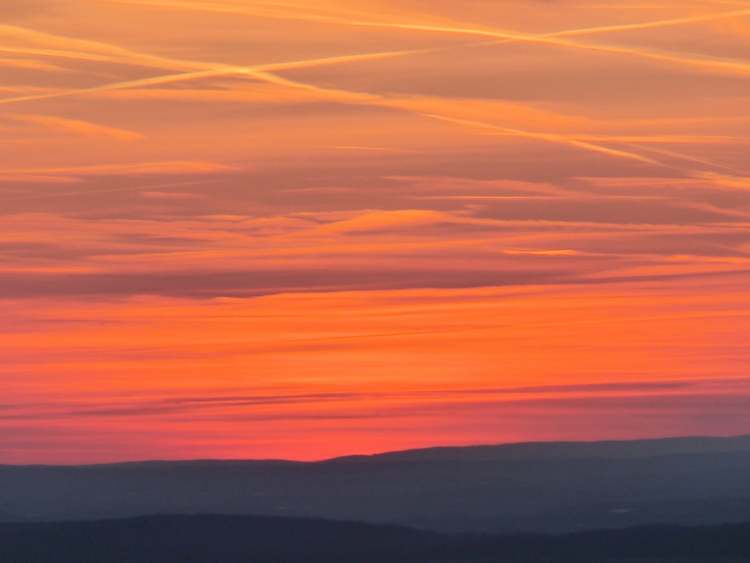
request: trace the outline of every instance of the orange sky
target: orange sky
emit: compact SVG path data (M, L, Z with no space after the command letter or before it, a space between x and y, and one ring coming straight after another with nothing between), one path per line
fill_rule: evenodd
M313 458L440 444L738 433L750 431L750 284L750 89L750 2L641 2L393 0L0 0L0 387L0 463L66 463L158 458L257 457Z

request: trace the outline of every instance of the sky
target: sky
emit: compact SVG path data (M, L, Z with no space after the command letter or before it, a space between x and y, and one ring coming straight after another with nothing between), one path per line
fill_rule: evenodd
M93 463L139 459L250 458L310 459L435 445L745 433L750 431L750 136L750 1L604 0L0 0L0 463Z

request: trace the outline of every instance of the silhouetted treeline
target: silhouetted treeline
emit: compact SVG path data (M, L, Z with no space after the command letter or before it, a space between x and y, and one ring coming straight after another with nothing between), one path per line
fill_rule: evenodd
M567 535L452 536L397 527L310 519L293 519L241 516L153 516L130 519L56 523L12 523L0 525L0 560L4 563L621 563L737 563L750 561L750 524L695 528L664 526L622 530L596 531Z

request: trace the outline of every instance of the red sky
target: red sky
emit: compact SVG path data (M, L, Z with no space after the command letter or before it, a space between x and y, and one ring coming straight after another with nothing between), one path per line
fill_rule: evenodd
M0 0L0 386L0 463L80 463L131 459L283 457L305 459L441 444L739 433L750 431L750 288L750 115L750 4L723 2L660 2L336 0L35 0L22 3Z

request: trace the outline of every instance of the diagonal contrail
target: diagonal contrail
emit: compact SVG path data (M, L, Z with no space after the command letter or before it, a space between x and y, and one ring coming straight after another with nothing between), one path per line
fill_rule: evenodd
M280 77L268 72L256 74L256 78L264 79L272 83L298 89L303 89L318 94L331 96L341 100L353 103L363 103L400 110L431 119L438 120L468 127L492 130L515 136L571 146L592 152L603 154L617 158L660 166L664 166L661 162L636 153L614 149L591 142L581 140L570 136L553 133L534 132L515 128L504 127L482 122L460 119L454 117L421 110L414 107L414 101L391 98L376 94L364 92L352 92L348 90L325 88Z
M533 132L489 124L484 122L470 120L458 119L436 114L432 114L424 113L423 115L430 118L462 125L469 127L496 131L515 136L528 138L572 146L593 152L600 153L619 158L655 165L662 165L659 161L631 152L608 148L604 146L589 142L580 140L575 137L565 135L549 133Z
M286 12L273 11L273 9L175 0L108 0L117 3L178 8L225 13L233 13L281 19L311 21L361 27L398 29L456 35L468 35L485 37L506 42L519 42L549 45L573 49L636 57L668 63L746 75L750 75L750 62L697 55L685 55L642 48L613 46L591 43L583 43L564 39L567 37L678 26L750 16L750 8L732 11L630 24L621 24L566 30L544 34L531 34L513 31L449 25L440 25L357 19L352 19L339 16L304 13L298 9Z
M614 149L562 134L533 132L474 121L463 120L450 116L421 111L407 104L375 94L323 88L310 84L289 80L272 73L285 70L422 53L444 49L439 48L405 51L396 51L331 57L253 66L219 65L212 63L183 60L141 53L109 44L71 38L61 38L73 46L91 48L98 52L106 52L115 62L127 62L173 69L195 69L187 72L113 83L88 88L41 94L22 96L0 100L0 104L6 104L79 95L89 93L169 83L202 78L229 75L250 76L260 81L335 97L351 103L367 103L405 110L426 117L471 127L492 130L506 134L564 144L619 158L657 165L662 165L658 161L636 153ZM618 29L632 29L637 25L655 27L661 25L682 25L688 22L703 21L700 16L640 24L571 30L544 36L449 27L355 21L342 19L342 23L405 28L421 30L476 34L515 41L552 42L557 45L570 43L553 37L562 34L579 34ZM61 37L13 26L0 26L0 32L46 41L56 41ZM712 64L728 65L750 72L750 64L711 60ZM632 53L632 49L594 45L595 50ZM649 53L648 57L673 60L671 55ZM113 0L118 1L153 4L153 0ZM196 5L188 2L170 2L163 5ZM750 9L732 12L733 15L750 13ZM211 5L217 9L224 9L217 5ZM572 44L577 48L581 48L581 44Z
M658 161L633 153L612 149L593 143L574 139L558 134L539 133L458 119L448 116L420 111L398 100L390 99L377 94L319 87L314 85L291 80L275 75L272 71L279 71L362 60L370 60L412 54L420 51L397 51L332 57L261 65L250 67L224 65L208 69L112 83L81 89L0 99L0 104L8 104L81 95L91 93L191 80L202 78L229 75L244 75L265 82L295 89L299 89L326 96L350 103L364 103L403 110L432 119L436 119L474 128L490 129L522 137L563 144L614 157L651 164L660 165ZM136 53L137 57L146 58L150 56ZM179 61L181 66L185 61ZM194 63L203 65L208 63Z
M111 83L85 88L0 99L0 105L81 95L91 93L172 83L221 76L237 75L254 77L265 82L284 84L284 80L276 77L272 79L265 73L269 72L338 64L358 61L375 60L418 53L419 51L390 51L352 55L338 56L259 65L255 66L213 65L207 69ZM194 63L202 66L210 63Z

